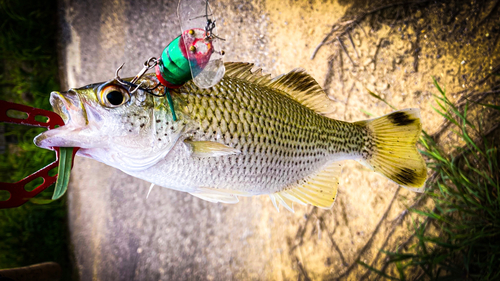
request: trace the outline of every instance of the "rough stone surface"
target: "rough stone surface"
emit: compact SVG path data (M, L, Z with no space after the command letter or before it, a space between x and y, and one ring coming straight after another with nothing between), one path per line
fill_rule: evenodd
M413 202L416 195L367 170L357 163L345 163L337 201L332 210L298 206L294 214L286 211L278 213L266 196L243 198L235 205L212 204L180 192L156 186L146 200L149 183L129 176L115 169L89 159L77 158L68 193L70 230L76 265L81 280L286 280L331 279L343 276L355 280L370 276L365 268L356 265L356 259L370 264L385 257L378 252L380 248L392 249L404 239L411 220L407 217L399 224L399 215ZM492 19L498 21L498 9L489 16L487 3L478 10L474 19L478 26L473 38L464 28L472 28L468 13L475 10L473 1L456 1L453 15L448 5L422 3L408 7L394 6L369 15L350 29L353 44L345 33L341 42L330 36L312 61L311 55L336 22L346 22L356 10L371 10L370 1L271 1L257 0L250 2L223 0L212 4L218 19L219 35L227 40L224 45L227 61L245 61L254 63L268 73L277 75L299 67L305 68L325 89L337 106L337 118L351 121L370 118L369 113L378 116L393 110L385 103L369 95L365 89L373 90L396 108L421 107L424 129L433 133L444 120L431 110L433 88L431 76L436 76L451 94L471 87L498 64L498 32ZM164 47L180 33L176 1L152 1L96 0L78 1L61 0L60 6L61 38L60 36L62 88L77 87L110 79L119 65L126 63L122 76L133 76L140 70L144 61L152 56L159 56Z

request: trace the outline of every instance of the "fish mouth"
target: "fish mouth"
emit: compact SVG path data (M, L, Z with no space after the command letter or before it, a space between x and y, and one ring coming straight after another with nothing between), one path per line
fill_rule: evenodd
M50 98L50 103L55 113L57 113L63 120L66 126L70 123L73 125L87 125L88 121L84 107L77 93L73 90L69 90L68 92L52 92Z
M64 121L65 125L55 129L49 130L35 137L34 142L38 147L49 149L53 149L53 147L78 147L76 141L68 137L69 133L79 130L89 124L85 108L77 92L73 90L70 90L62 93L58 92L52 92L50 98L50 103L54 112L58 114L62 119Z

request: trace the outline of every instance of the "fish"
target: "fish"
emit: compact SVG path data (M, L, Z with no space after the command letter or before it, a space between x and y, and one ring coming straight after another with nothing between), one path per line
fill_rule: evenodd
M237 203L240 196L269 195L276 209L280 205L293 212L293 204L310 205L326 209L332 208L336 199L343 160L356 160L386 178L412 191L422 192L427 178L426 164L415 146L422 129L419 109L413 108L399 110L377 118L353 122L340 121L332 118L335 105L314 78L300 68L274 78L260 70L252 71L254 65L250 63L225 62L226 73L219 83L207 89L198 88L191 80L179 88L170 90L178 120L174 122L167 100L159 94L165 90L154 74L145 74L139 82L155 90L153 95L140 89L132 92L114 79L62 92L52 92L50 98L52 109L63 118L65 125L39 134L34 141L37 146L48 149L55 147L80 147L77 155L91 158L156 185L187 193L210 202Z

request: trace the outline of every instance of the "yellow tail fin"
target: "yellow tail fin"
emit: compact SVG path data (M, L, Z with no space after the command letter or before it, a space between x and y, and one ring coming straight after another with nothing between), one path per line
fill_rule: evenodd
M412 191L423 192L424 185L427 177L427 172L425 162L415 146L421 132L421 126L419 109L411 108L394 112L378 118L365 121L356 122L367 126L373 138L372 144L374 144L373 153L365 159L360 160L360 162L400 185Z

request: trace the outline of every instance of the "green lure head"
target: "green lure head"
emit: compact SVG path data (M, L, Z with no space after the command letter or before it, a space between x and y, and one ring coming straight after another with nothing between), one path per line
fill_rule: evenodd
M169 88L178 88L188 81L199 75L207 65L214 51L212 39L206 37L203 29L196 28L187 30L182 34L171 42L164 50L158 65L156 69L156 73L158 78L162 84Z

